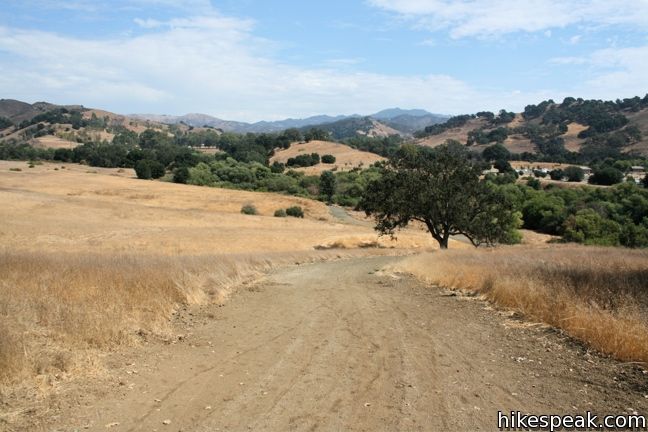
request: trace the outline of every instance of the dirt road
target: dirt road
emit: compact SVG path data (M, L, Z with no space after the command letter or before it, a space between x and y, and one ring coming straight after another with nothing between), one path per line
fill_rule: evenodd
M536 413L581 413L587 410L609 413L648 412L648 378L640 369L595 356L549 329L530 325L493 309L477 299L457 297L437 288L424 287L409 278L375 271L400 258L377 257L301 266L280 270L261 281L241 289L226 306L184 310L178 315L176 325L185 334L172 343L151 342L139 349L113 356L116 377L102 396L81 395L51 418L57 428L49 425L43 430L148 431L391 431L496 430L497 411L519 410Z

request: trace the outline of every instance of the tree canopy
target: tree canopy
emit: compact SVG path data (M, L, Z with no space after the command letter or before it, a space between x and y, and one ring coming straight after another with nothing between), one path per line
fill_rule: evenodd
M516 229L519 224L519 215L512 211L505 196L501 195L492 185L480 179L481 168L470 159L469 154L463 146L451 142L434 149L405 145L383 166L381 177L369 183L359 206L369 215L375 216L376 228L380 233L393 235L396 230L406 226L411 220L423 223L442 249L447 249L450 236L463 234L475 246L515 241Z

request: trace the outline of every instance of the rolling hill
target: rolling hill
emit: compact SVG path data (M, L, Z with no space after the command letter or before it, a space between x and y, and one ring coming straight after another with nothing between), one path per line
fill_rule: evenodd
M270 160L271 163L275 162L286 163L288 159L296 157L303 154L317 153L321 156L326 155L333 155L336 159L335 163L331 164L327 164L319 163L311 167L297 168L298 171L302 171L309 175L315 175L327 170L332 170L347 171L357 167L368 166L376 162L385 159L375 154L359 150L343 144L326 141L311 141L307 143L294 143L287 149L280 150L275 153Z
M1 99L0 104L0 143L17 144L28 144L40 148L73 148L83 143L96 142L112 142L115 135L121 132L130 132L139 134L148 129L170 132L171 126L166 124L149 120L141 120L103 110L86 108L81 105L57 105L45 102L39 102L32 104L9 99ZM176 125L176 129L185 131L189 129L186 125Z
M476 114L456 116L443 123L426 127L415 134L417 144L425 146L435 147L449 140L455 140L476 150L480 150L497 143L501 143L512 153L520 155L529 154L551 159L579 158L586 159L612 157L624 154L643 156L648 155L648 95L642 99L638 97L614 101L587 100L571 98L567 98L561 103L557 103L552 100L544 101L536 105L528 105L522 113L516 113L501 111L497 114L489 112L481 112Z

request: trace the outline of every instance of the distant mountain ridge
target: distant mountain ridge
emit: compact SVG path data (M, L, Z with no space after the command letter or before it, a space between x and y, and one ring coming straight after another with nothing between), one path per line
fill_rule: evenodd
M81 105L60 106L46 102L37 102L32 104L12 99L0 99L0 117L8 119L14 123L18 124L26 120L30 120L38 115L58 108L77 109L84 109Z
M398 108L390 108L368 116L362 116L357 114L332 116L326 115L321 115L298 119L291 118L277 121L262 121L251 123L224 120L210 115L193 113L180 116L145 114L133 114L128 116L141 120L148 120L161 123L174 124L182 123L194 127L208 126L220 129L225 132L248 133L262 133L277 132L292 128L300 128L313 127L335 123L346 120L353 119L370 118L381 123L387 128L392 128L396 133L407 135L426 127L446 121L450 116L438 114L433 114L421 109L406 110Z

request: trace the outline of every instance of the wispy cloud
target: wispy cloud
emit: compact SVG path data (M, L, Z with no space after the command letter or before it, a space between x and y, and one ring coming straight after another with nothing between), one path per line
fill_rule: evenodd
M254 36L254 21L212 14L158 21L143 19L137 23L146 29L142 34L101 39L62 36L49 32L0 27L0 52L6 53L0 65L0 93L8 97L30 100L48 99L55 102L78 103L126 112L165 111L173 114L200 111L224 117L246 120L273 119L325 113L369 113L388 106L422 107L437 112L460 113L482 108L496 109L501 107L522 106L537 95L513 95L495 91L481 91L449 75L390 75L349 69L349 65L357 65L361 59L336 59L323 68L295 66L281 62L272 54L276 48L273 42Z
M598 25L609 25L622 24L648 30L648 0L536 0L522 1L500 0L367 0L368 4L396 14L417 27L434 31L439 30L448 30L453 38L497 36L517 32L536 32L556 28L560 28L579 23L592 23Z

